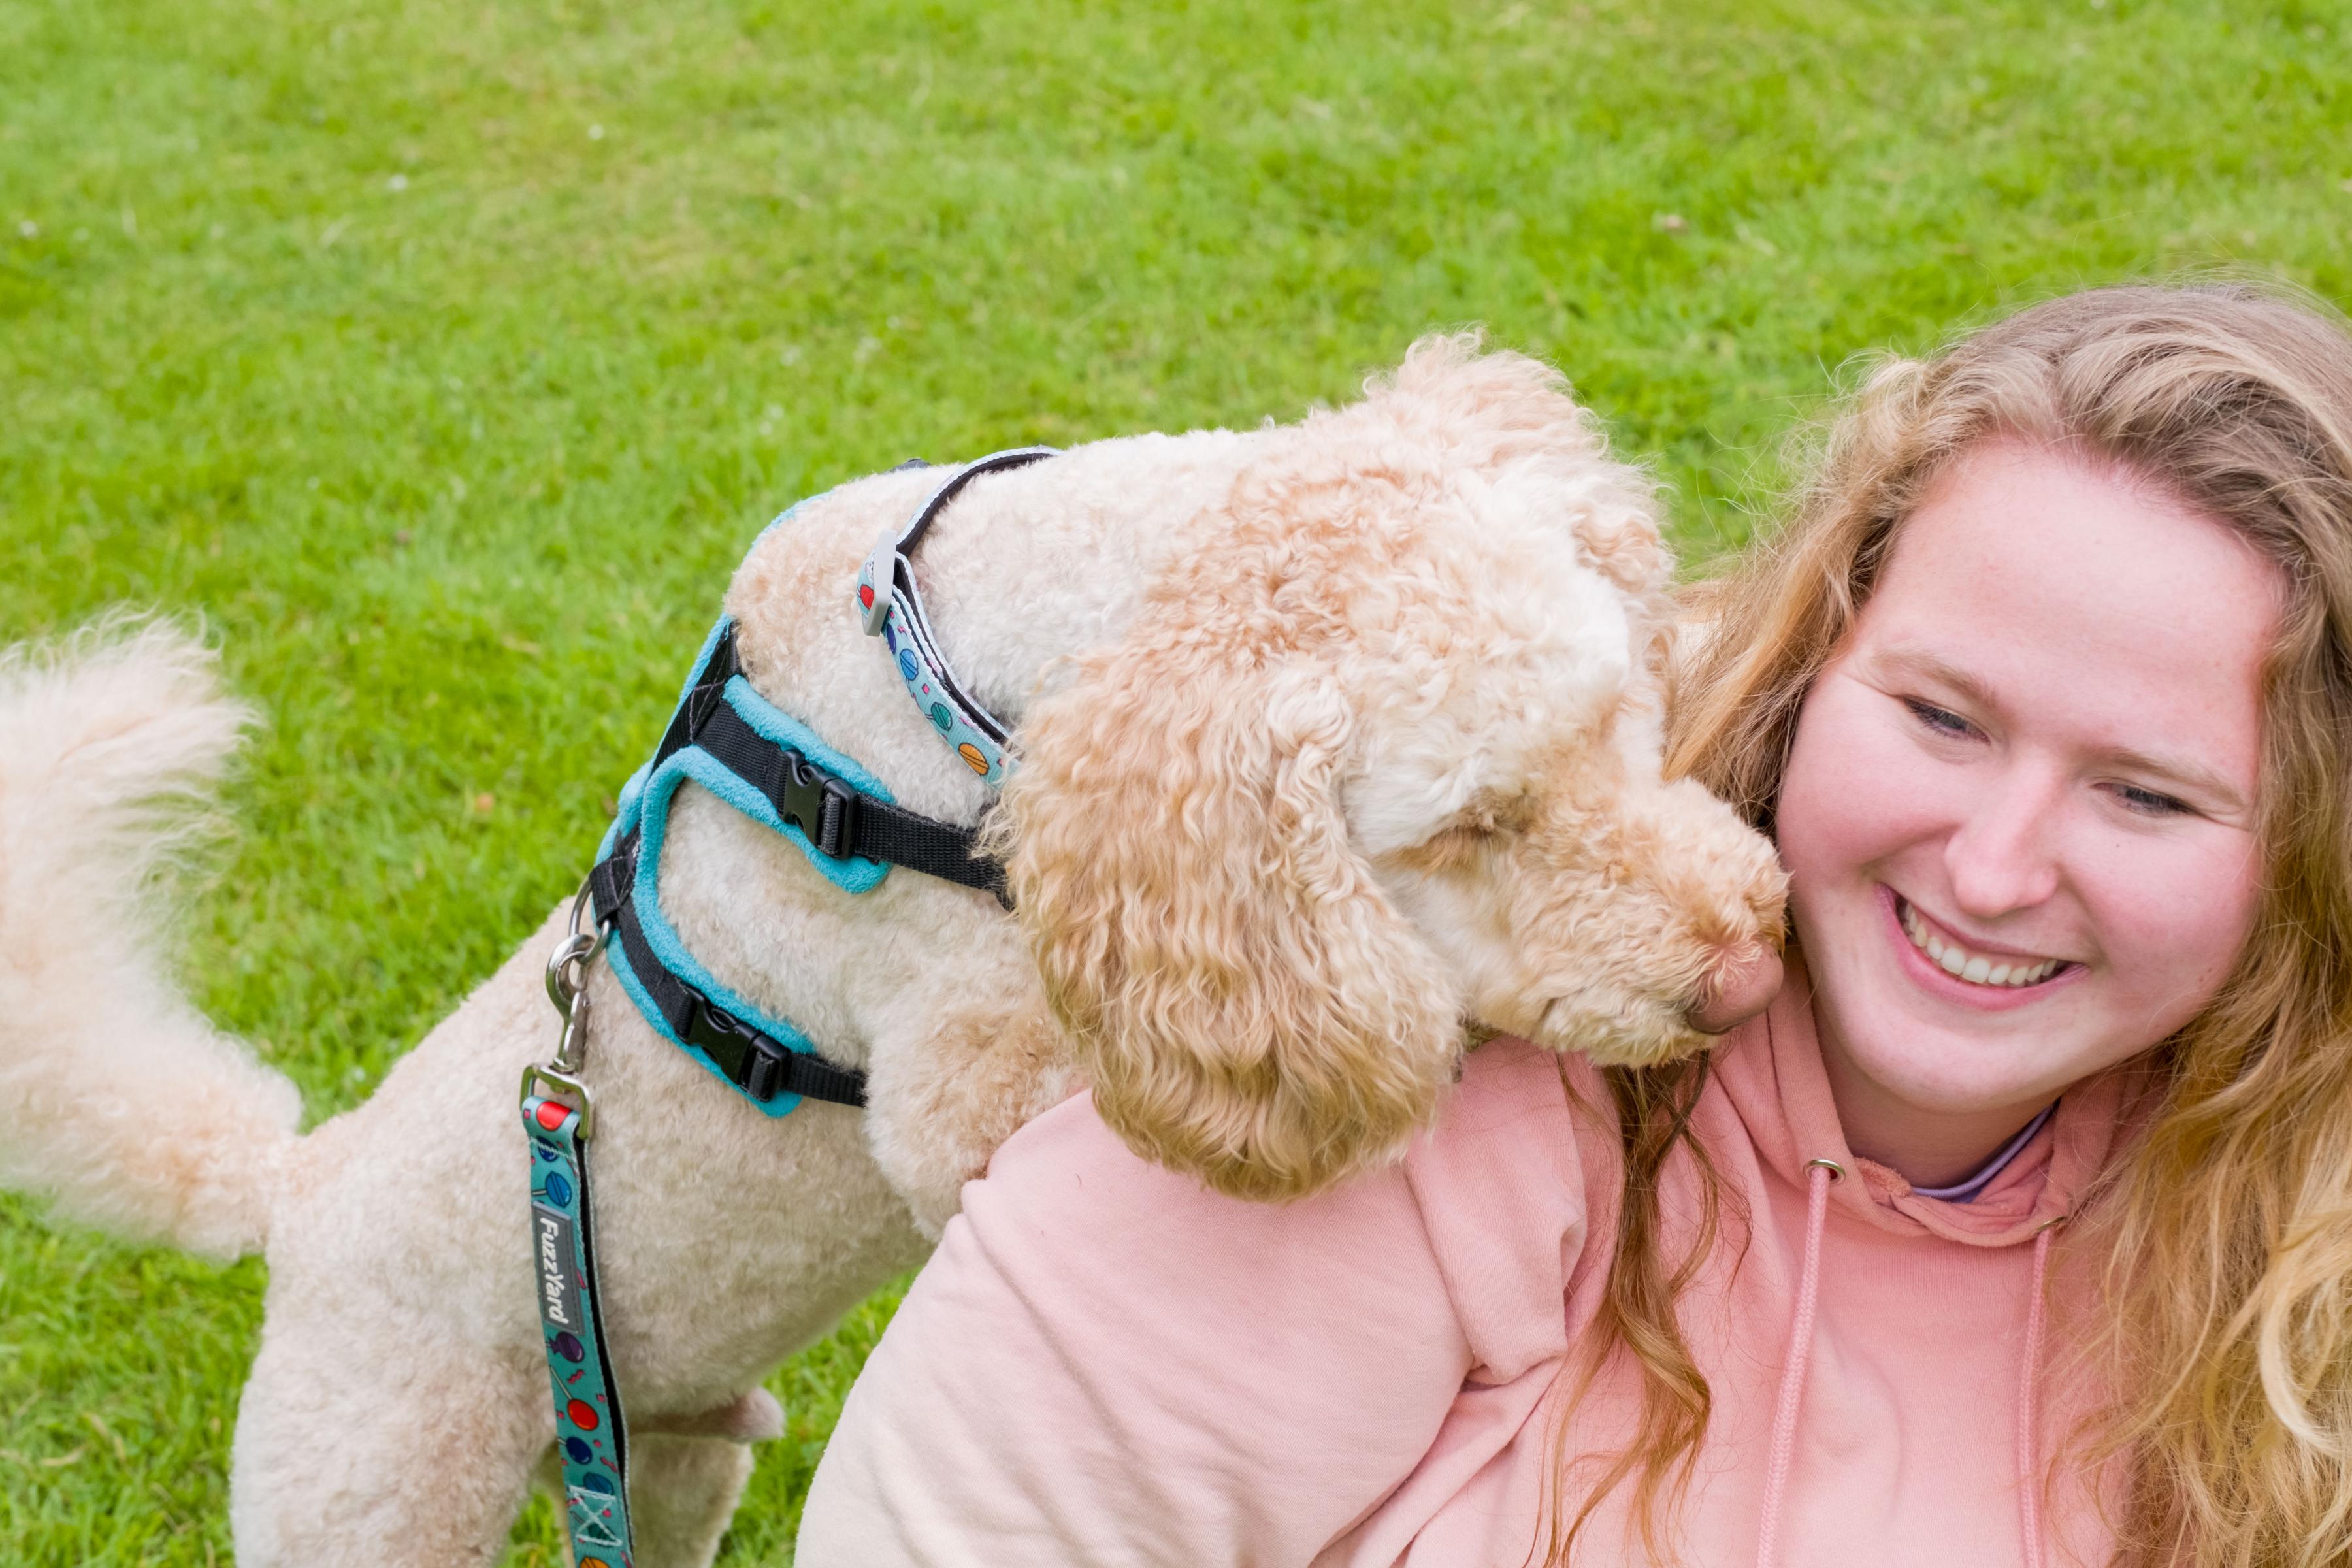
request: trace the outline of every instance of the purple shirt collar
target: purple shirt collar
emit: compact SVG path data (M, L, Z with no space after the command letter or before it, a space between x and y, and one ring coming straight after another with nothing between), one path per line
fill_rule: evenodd
M2045 1107L1983 1166L1971 1175L1954 1184L1935 1188L1915 1185L1912 1190L1918 1196L1961 1204L1969 1203L1978 1196L2026 1146L2055 1112L2058 1101Z

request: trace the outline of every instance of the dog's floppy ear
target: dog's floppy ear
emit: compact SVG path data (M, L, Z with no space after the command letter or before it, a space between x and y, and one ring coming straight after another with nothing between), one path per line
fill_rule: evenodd
M1461 1039L1454 998L1433 955L1397 913L1349 840L1339 792L1356 716L1334 673L1310 653L1251 639L1252 608L1196 580L1192 603L1151 605L1124 640L1081 661L1075 683L1034 706L1021 727L1021 755L999 818L1015 902L1056 1012L1076 1040L1104 1119L1136 1152L1235 1195L1273 1200L1305 1195L1396 1148L1428 1115L1454 1072Z

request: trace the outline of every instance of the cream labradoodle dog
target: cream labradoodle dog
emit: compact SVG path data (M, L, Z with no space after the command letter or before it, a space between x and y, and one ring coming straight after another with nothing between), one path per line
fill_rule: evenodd
M1232 1192L1279 1200L1395 1153L1446 1089L1467 1041L1498 1030L1624 1062L1695 1049L1696 1028L1757 1004L1780 932L1782 879L1768 846L1695 785L1659 777L1668 567L1647 483L1618 462L1543 365L1440 338L1360 403L1286 427L1108 440L973 481L940 516L918 558L923 596L964 684L1013 727L1017 764L988 827L1015 905L908 870L853 897L784 840L694 787L681 792L662 853L663 908L703 965L870 1079L867 1110L812 1102L770 1118L648 1026L601 962L590 969L598 1240L612 1357L629 1415L639 1564L707 1563L777 1411L761 1377L926 1249L995 1146L1024 1120L1084 1084L1139 1151ZM354 1109L302 1135L294 1087L197 1015L166 976L156 877L247 722L192 641L155 626L0 668L0 1181L55 1196L64 1214L219 1258L267 1251L267 1323L236 1428L232 1516L245 1567L492 1563L555 1437L539 1321L517 1079L555 1043L541 968L563 927L560 911ZM937 471L881 474L827 493L761 539L728 591L747 679L919 813L970 824L991 804L973 771L941 743L852 604L860 563L940 482Z

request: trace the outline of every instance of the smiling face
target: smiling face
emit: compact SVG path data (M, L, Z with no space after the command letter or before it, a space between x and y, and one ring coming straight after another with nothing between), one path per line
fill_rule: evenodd
M2260 679L2283 591L2277 573L2226 527L2092 459L2019 443L1995 443L1961 458L1909 518L1849 637L1806 697L1779 801L1777 832L1829 1076L1852 1147L1925 1184L1957 1176L2066 1086L2150 1047L2196 1016L2229 974L2252 922L2261 860L2254 828L2261 750Z

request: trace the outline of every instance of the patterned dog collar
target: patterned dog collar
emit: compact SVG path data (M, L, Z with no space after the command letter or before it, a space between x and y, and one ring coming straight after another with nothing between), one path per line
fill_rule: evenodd
M1006 727L960 686L940 649L914 580L910 556L929 525L964 484L983 473L1024 466L1056 454L1056 448L1035 447L998 452L961 467L948 477L902 528L885 537L863 563L856 590L866 634L882 637L911 697L944 741L986 784L999 786L1005 776Z

